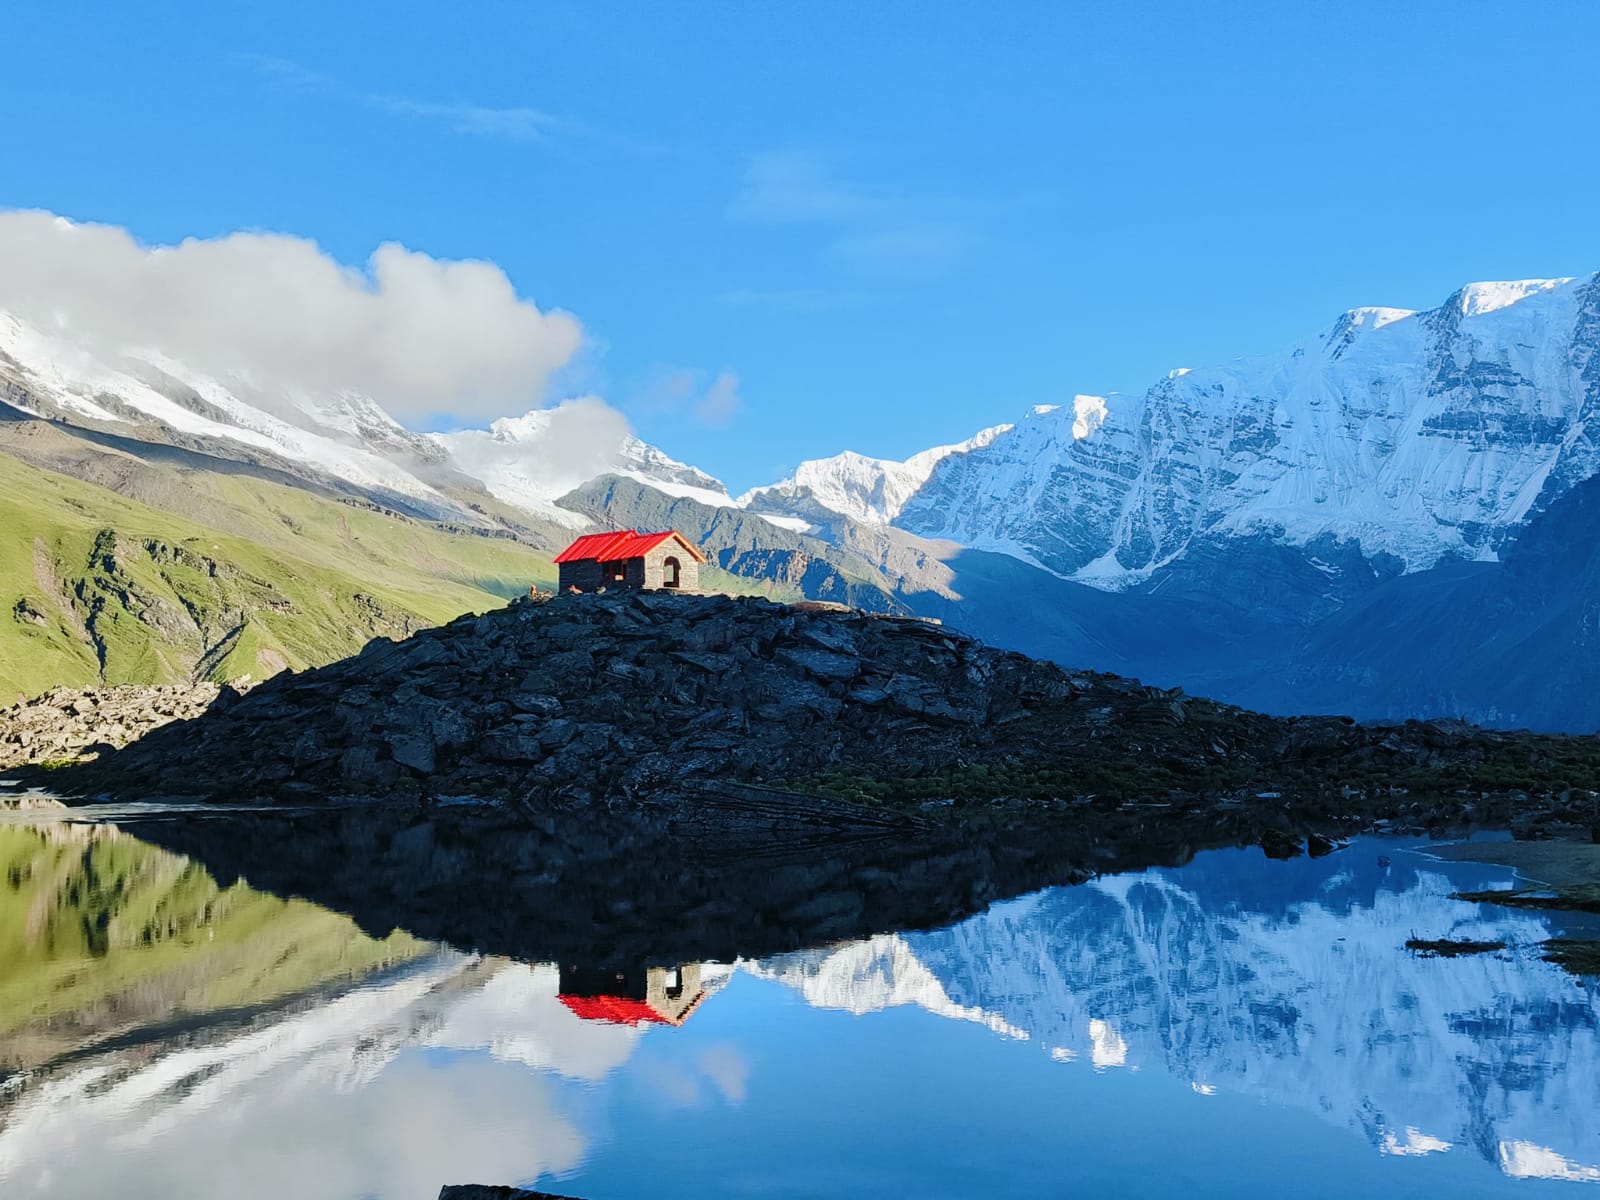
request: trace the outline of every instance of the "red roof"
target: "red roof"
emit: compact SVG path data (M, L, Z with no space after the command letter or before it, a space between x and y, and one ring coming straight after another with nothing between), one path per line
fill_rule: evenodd
M672 1023L642 1000L613 996L580 996L563 994L558 997L559 1001L583 1020L600 1020L615 1024L633 1025L642 1021L663 1024Z
M580 536L553 560L556 564L590 560L605 562L612 562L641 557L653 550L669 539L675 539L700 562L706 561L706 556L676 531L641 533L630 530Z

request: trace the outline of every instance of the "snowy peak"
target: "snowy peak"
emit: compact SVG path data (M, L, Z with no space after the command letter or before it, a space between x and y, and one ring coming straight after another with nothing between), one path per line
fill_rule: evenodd
M483 485L496 498L527 513L575 529L589 525L587 518L556 505L557 499L602 474L624 475L665 493L716 506L733 504L721 482L637 439L620 413L591 397L494 421L489 428L428 435L409 431L372 397L348 390L316 395L281 385L267 390L245 376L218 380L160 353L110 355L82 344L69 333L44 331L0 310L0 388L8 402L30 413L150 440L203 446L208 452L287 470L320 483L336 479L376 498L428 516L473 521L475 515L442 489L446 483Z
M594 398L585 398L495 421L488 430L464 430L432 436L458 468L482 482L498 500L575 529L589 524L586 518L560 506L556 501L596 477L611 474L630 478L670 495L691 498L712 506L727 506L733 503L721 481L674 459L632 435L623 416Z
M114 356L96 352L60 333L48 333L0 310L0 386L9 402L37 416L61 419L137 437L193 444L198 440L221 454L293 469L318 477L336 479L430 515L464 516L464 510L413 470L438 462L438 452L426 440L403 429L370 398L347 393L318 398L286 393L262 396L243 381L222 382L158 354Z
M1001 424L982 431L964 442L931 448L902 461L871 458L848 450L829 458L803 462L791 477L771 487L755 489L738 498L739 505L757 514L799 519L821 525L838 516L866 524L881 525L893 522L909 498L923 486L939 463L952 456L964 454L986 446L1013 427Z
M1430 313L1383 307L1352 308L1315 340L1285 352L1168 374L1141 396L1077 397L1072 411L1036 412L969 453L943 459L890 520L908 532L1010 554L1064 577L1110 589L1126 588L1176 560L1194 543L1261 535L1299 548L1324 538L1357 544L1364 557L1391 556L1409 571L1427 568L1446 556L1492 560L1526 520L1566 488L1600 471L1600 425L1589 427L1600 408L1600 282L1594 278L1470 284Z
M1558 279L1535 279L1515 281L1495 281L1471 283L1462 288L1451 300L1463 316L1476 316L1494 312L1518 303L1534 295L1555 290L1573 282L1572 276Z

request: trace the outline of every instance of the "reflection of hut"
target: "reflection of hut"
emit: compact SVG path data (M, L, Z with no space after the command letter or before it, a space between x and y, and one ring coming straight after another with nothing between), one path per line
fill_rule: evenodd
M554 558L559 570L559 588L562 592L628 589L698 590L698 565L707 561L706 555L675 530L644 534L631 530L581 536Z
M563 967L560 976L560 1002L581 1018L630 1025L645 1023L682 1025L708 994L702 985L702 964L695 963L676 967L652 967L642 971L619 973Z

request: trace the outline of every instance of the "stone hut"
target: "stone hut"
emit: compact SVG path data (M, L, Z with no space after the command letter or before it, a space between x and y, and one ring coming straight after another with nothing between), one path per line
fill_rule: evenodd
M698 591L698 568L708 557L676 530L648 533L629 530L580 536L554 559L559 571L560 592L634 589Z

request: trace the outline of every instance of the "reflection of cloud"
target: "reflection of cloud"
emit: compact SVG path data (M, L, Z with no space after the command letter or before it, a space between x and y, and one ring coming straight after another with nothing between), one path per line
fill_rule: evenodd
M8 1200L48 1197L217 1195L244 1200L363 1196L392 1200L435 1194L443 1182L525 1180L574 1168L584 1155L585 1139L559 1107L553 1077L489 1055L439 1054L453 1044L477 1047L484 1022L498 1019L511 1031L499 1052L515 1060L544 1035L557 1043L544 1057L572 1072L609 1070L633 1045L622 1029L621 1048L597 1049L555 1018L554 969L509 968L480 991L454 995L449 990L466 960L445 955L424 969L210 1044L182 1046L147 1063L110 1056L25 1090L0 1131L0 1183Z
M586 1152L586 1139L562 1108L558 1075L596 1083L627 1061L643 1035L638 1029L581 1021L558 1001L559 971L553 966L503 965L486 979L472 980L472 960L446 953L390 982L355 990L314 1008L273 1018L242 1033L180 1042L151 1060L109 1053L71 1071L25 1085L0 1123L0 1192L9 1200L98 1196L149 1197L212 1195L248 1200L365 1196L388 1200L434 1195L444 1182L522 1182L576 1168ZM711 1050L693 1077L696 1099L702 1074L730 1099L742 1096L744 1074L736 1055Z
M749 1061L738 1047L728 1043L718 1043L705 1048L692 1058L658 1057L642 1058L633 1065L632 1072L653 1098L666 1107L681 1109L701 1109L720 1098L722 1102L735 1107L742 1105L748 1096Z
M601 1079L628 1060L643 1031L633 1027L582 1020L557 1000L560 973L554 965L510 964L487 983L451 1009L445 1021L426 1044L463 1050L484 1049L500 1060L512 1061L593 1082Z
M738 1106L746 1099L750 1069L748 1061L733 1045L719 1044L706 1049L701 1056L700 1065L702 1072L717 1088L728 1103Z
M530 1180L546 1173L570 1170L582 1160L586 1140L558 1108L549 1078L487 1059L458 1061L441 1068L407 1053L360 1088L304 1087L291 1067L280 1067L222 1108L154 1139L141 1136L136 1113L109 1125L77 1127L78 1151L59 1154L8 1181L6 1196L99 1197L225 1196L233 1200L364 1196L395 1200L434 1195L444 1183L477 1180Z

